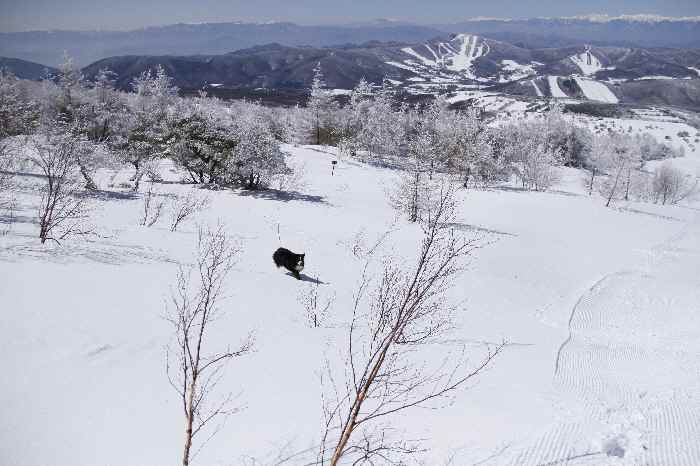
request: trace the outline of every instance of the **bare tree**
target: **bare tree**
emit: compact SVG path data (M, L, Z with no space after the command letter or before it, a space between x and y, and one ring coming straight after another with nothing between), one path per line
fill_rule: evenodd
M322 297L320 292L320 282L318 281L299 293L297 300L304 308L306 322L309 327L314 328L321 327L328 318L329 312L334 300L334 296Z
M384 260L382 271L376 282L368 275L368 261L354 299L353 315L349 328L344 371L339 375L329 368L327 372L331 395L324 400L325 428L319 451L319 463L334 466L346 461L350 464L371 464L376 461L386 464L396 464L394 457L418 452L418 442L407 441L391 442L387 429L381 423L401 411L443 398L479 374L503 348L505 344L495 345L475 367L468 368L464 356L453 360L454 354L449 354L437 365L416 362L415 356L430 345L440 342L446 331L453 326L452 308L445 304L445 295L462 269L464 260L478 245L476 240L461 238L449 227L453 209L451 188L443 188L437 202L422 225L424 233L415 267L407 267L391 259Z
M196 196L191 190L186 196L177 200L172 206L171 219L171 224L170 228L172 232L176 231L179 225L193 214L198 211L204 210L208 207L210 202L208 198L200 197Z
M193 455L192 450L193 439L214 420L222 421L236 410L231 408L232 394L228 394L217 400L213 399L225 365L232 359L247 354L252 350L253 338L251 333L234 349L229 348L218 352L209 352L207 340L212 325L220 314L219 304L225 280L232 267L237 251L225 233L221 225L214 231L199 231L198 242L198 255L195 266L189 271L180 266L177 278L177 283L171 299L172 305L167 318L175 329L176 341L174 351L177 355L177 368L170 368L169 355L166 359L169 382L180 395L185 422L185 434L182 464L188 466ZM190 281L193 268L196 282L192 288Z
M79 235L92 233L82 224L87 212L85 198L79 195L76 174L79 167L78 157L81 150L81 142L78 137L69 133L57 133L45 132L31 139L35 154L29 159L42 173L46 182L38 211L38 217L40 228L39 237L43 245L48 239L60 244L60 240L72 235Z
M143 226L152 227L159 219L165 203L162 199L156 200L157 193L154 192L152 184L151 184L143 199L143 212L140 223Z

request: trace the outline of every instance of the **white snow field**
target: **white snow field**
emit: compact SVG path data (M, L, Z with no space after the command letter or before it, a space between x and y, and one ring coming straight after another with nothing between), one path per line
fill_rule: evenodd
M405 53L418 60L408 59L400 63L389 61L385 63L401 68L410 70L420 74L422 65L434 70L445 68L451 71L461 73L465 78L477 79L472 69L473 61L490 53L489 45L479 36L467 34L458 34L448 42L440 42L436 50L427 44L421 46L426 52L422 53L411 47L400 49Z
M559 86L558 81L558 76L552 76L548 76L548 81L550 89L550 95L554 98L568 98L568 96L563 92Z
M580 69L583 74L588 76L593 75L597 72L604 68L603 67L598 58L587 48L587 50L580 54L569 57Z
M39 245L33 216L40 197L35 176L20 175L15 224L0 216L0 295L0 362L4 371L0 383L0 464L16 466L173 465L180 460L184 423L178 397L166 378L165 350L173 331L163 316L179 263L191 263L196 246L197 224L215 225L221 220L242 250L225 286L224 316L212 329L209 341L214 349L236 344L250 330L256 331L255 353L230 362L220 386L236 394L237 411L195 458L194 465L309 464L309 453L294 455L316 446L321 430L320 374L325 356L345 346L344 334L362 265L351 249L359 243L369 244L389 229L388 249L410 263L420 238L419 228L395 217L384 192L396 179L398 172L341 158L331 177L334 148L286 146L292 165L305 166L307 186L291 194L196 190L211 198L211 206L173 234L164 221L151 228L139 226L143 199L107 185L128 179L129 171L101 173L99 183L107 192L95 199L91 220L101 237L67 240L61 245ZM452 403L440 409L414 409L389 421L403 439L424 439L425 452L411 456L406 464L454 465L699 465L700 455L700 203L668 207L623 201L608 209L600 198L584 194L581 171L564 169L561 182L550 193L527 192L514 188L460 191L456 230L480 237L483 244L445 300L459 305L455 330L446 344L466 344L470 361L480 361L487 343L507 339L511 344L475 382L454 394ZM322 298L335 296L326 328L308 328L298 297L315 284L296 280L274 267L270 255L279 245L283 246L306 255L305 276L318 280ZM194 187L179 183L180 174L163 165L164 182L152 186L163 196L182 196ZM685 164L700 168L698 153L687 153Z
M619 99L615 95L605 84L594 80L576 77L574 79L583 92L587 99L608 103L618 103Z

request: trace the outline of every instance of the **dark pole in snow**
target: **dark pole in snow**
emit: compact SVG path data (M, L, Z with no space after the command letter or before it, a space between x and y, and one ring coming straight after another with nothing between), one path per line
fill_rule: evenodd
M337 166L337 162L338 161L334 160L331 162L332 166L332 176L334 176L334 171L336 164Z

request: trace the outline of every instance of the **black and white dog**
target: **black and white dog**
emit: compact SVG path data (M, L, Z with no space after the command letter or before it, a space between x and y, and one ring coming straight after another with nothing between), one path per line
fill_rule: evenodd
M273 261L278 268L283 267L291 272L296 279L301 280L300 273L304 268L304 260L305 254L296 254L284 248L278 248L273 255Z

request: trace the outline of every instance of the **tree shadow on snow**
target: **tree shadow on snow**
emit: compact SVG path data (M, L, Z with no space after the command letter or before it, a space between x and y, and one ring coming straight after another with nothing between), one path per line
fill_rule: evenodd
M302 273L300 273L300 277L301 277L300 281L303 281L319 285L327 285L328 283L322 281L317 278L314 278ZM286 275L291 277L295 277L294 276L291 272L287 272Z
M305 194L293 191L282 191L271 189L266 190L243 190L238 193L240 196L285 202L296 201L308 202L313 203L328 204L328 203L323 196Z

